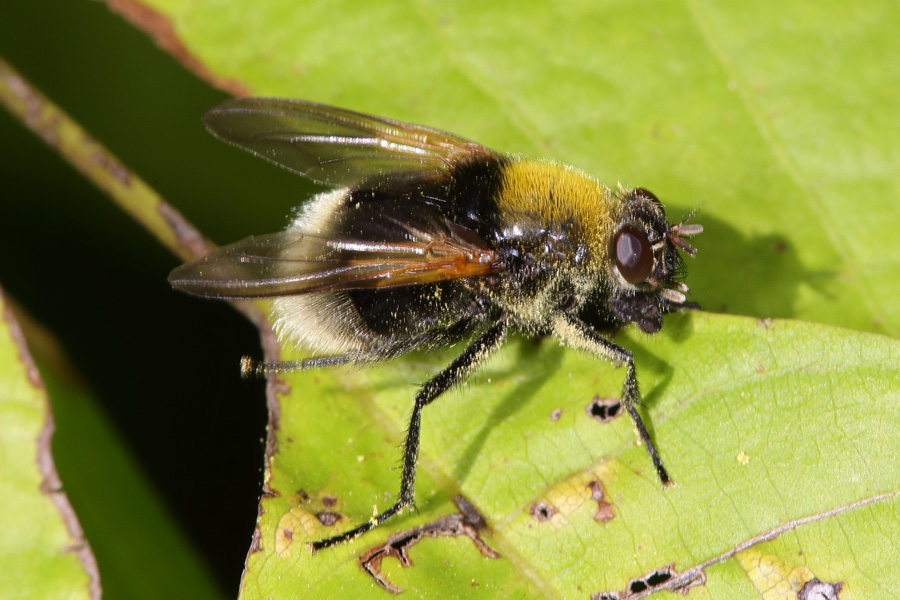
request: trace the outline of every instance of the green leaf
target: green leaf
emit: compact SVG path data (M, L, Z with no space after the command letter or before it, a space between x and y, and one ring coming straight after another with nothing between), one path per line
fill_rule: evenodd
M602 425L586 411L594 397L618 397L623 373L585 355L565 351L552 341L510 343L462 390L450 392L425 410L417 497L420 514L400 518L352 543L311 556L303 544L337 532L314 517L324 511L341 513L340 529L359 522L390 503L398 485L397 460L414 387L450 361L452 350L360 372L320 371L286 377L291 393L282 400L277 450L271 460L268 484L274 495L263 500L258 550L249 557L242 590L244 599L292 594L321 597L357 597L374 584L358 567L359 557L394 533L456 512L448 500L459 492L475 505L494 532L483 539L504 558L489 560L465 537L426 540L408 550L415 566L404 570L391 558L381 565L389 582L423 597L587 596L593 592L622 590L628 581L673 564L678 571L689 569L793 520L812 516L813 522L786 527L791 533L710 567L707 576L732 597L747 587L747 578L723 585L720 570L744 569L752 581L756 554L806 568L821 581L841 582L868 597L888 597L900 558L894 539L900 534L899 464L893 459L900 422L895 406L900 399L900 343L887 338L804 323L697 314L671 317L661 333L649 339L622 341L634 351L656 440L678 486L663 491L627 417ZM883 494L890 495L838 515L823 514ZM603 506L591 493L598 485L603 491Z
M257 94L298 97L440 127L504 151L547 156L578 166L606 181L654 189L676 217L699 205L706 233L696 241L701 255L690 266L693 297L711 310L765 317L793 317L896 335L900 334L900 248L892 228L900 219L900 156L896 151L900 89L900 41L893 25L900 20L900 6L883 0L866 4L782 2L775 11L760 3L671 2L551 4L469 1L378 4L353 0L330 2L234 2L163 0L147 2L169 17L181 41L214 75Z
M43 384L25 345L23 336L4 299L0 294L0 465L0 510L4 525L0 529L0 574L5 598L98 598L100 589L96 563L67 497L62 490L50 452L50 443L54 425Z
M802 322L769 321L714 315L669 317L661 335L622 342L634 351L654 436L679 486L662 492L625 419L602 426L584 412L593 396L618 396L623 374L551 343L512 342L470 385L426 409L418 497L420 512L340 548L309 557L302 543L334 532L314 516L325 511L344 515L337 527L348 527L390 503L396 491L398 450L415 387L452 360L453 349L368 370L317 372L286 378L292 392L279 397L266 496L242 588L243 597L385 595L357 565L360 555L393 533L454 513L450 498L461 491L494 530L481 535L503 558L487 559L467 537L425 539L408 550L415 566L404 570L392 557L381 564L385 579L417 595L587 597L593 592L623 590L630 579L661 573L670 561L683 577L707 562L705 590L713 597L787 597L811 577L842 583L853 597L891 597L898 572L898 468L892 452L898 434L896 340ZM771 7L694 1L534 5L508 2L420 2L397 6L347 1L323 3L160 0L151 4L171 19L178 55L214 81L264 94L300 97L445 128L500 150L555 157L609 181L649 187L662 197L675 217L702 203L698 259L689 264L692 298L712 310L766 317L790 317L897 336L900 332L900 248L893 231L898 215L897 93L900 86L896 4L784 3ZM247 211L248 206L222 199L222 210Z
M391 502L397 486L396 463L414 388L450 361L452 350L360 372L320 372L287 377L291 392L282 398L259 530L244 576L242 596L303 595L326 597L384 593L358 568L359 557L389 535L454 513L450 498L460 492L477 507L494 532L484 538L504 558L488 560L467 537L427 539L408 550L416 566L403 570L391 557L380 563L385 580L421 595L586 597L593 592L624 590L629 580L662 573L670 562L683 578L705 564L707 592L724 597L795 595L813 577L842 585L863 597L888 597L896 568L898 470L889 450L897 436L897 341L800 322L695 315L670 318L659 337L624 342L635 353L654 435L679 486L662 492L625 419L603 426L584 412L593 396L618 397L621 373L550 343L513 342L464 391L451 393L425 411L417 516L403 518L351 544L309 557L302 542L331 534L314 515L340 512L339 528L357 523ZM300 97L445 128L500 150L555 157L606 179L652 188L677 216L702 203L700 254L689 266L693 298L712 310L766 317L791 317L899 335L900 249L890 229L897 220L898 157L893 144L900 69L886 58L900 51L892 26L900 10L886 1L864 7L783 2L778 9L694 1L542 6L518 3L422 2L400 6L356 2L247 4L167 1L153 4L169 17L186 48L216 77L260 94Z

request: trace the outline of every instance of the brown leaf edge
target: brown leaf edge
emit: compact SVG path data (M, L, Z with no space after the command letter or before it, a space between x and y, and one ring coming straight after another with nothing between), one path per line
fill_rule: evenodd
M360 555L358 562L361 569L373 578L376 583L385 590L395 595L402 593L403 589L389 581L382 571L381 566L384 559L390 557L397 559L404 568L412 567L413 563L408 553L409 549L425 538L467 536L484 557L496 559L502 557L481 538L480 532L488 527L484 519L466 498L458 494L452 498L459 512L441 517L435 520L413 528L390 535L384 543L376 545Z
M244 84L235 80L220 77L214 74L207 66L191 53L176 32L172 22L162 13L136 0L103 0L109 9L140 30L146 33L161 49L170 54L188 70L217 88L236 96L250 95L250 89Z
M261 532L259 523L264 511L263 499L278 495L269 486L270 462L276 451L277 433L280 427L280 400L279 395L286 396L290 393L290 386L273 374L267 377L266 398L268 416L264 470L265 474L256 523L249 548L245 565L251 555L261 550ZM213 248L194 226L166 201L160 199L157 208L172 230L180 246L188 248L196 259L204 255ZM281 362L281 351L275 333L265 314L256 303L248 301L229 301L231 305L245 316L259 331L264 362ZM245 567L244 576L248 572Z
M28 349L23 332L14 316L1 287L0 289L0 301L3 305L2 318L6 323L16 347L19 358L25 367L29 383L42 392L45 417L44 424L38 437L36 461L43 478L40 488L42 493L48 496L56 508L74 542L63 550L76 554L90 580L88 591L91 599L100 600L102 592L97 562L78 520L77 516L64 491L52 457L51 442L55 426L49 399L38 370Z
M4 106L28 128L44 140L66 160L93 182L138 223L145 227L160 243L182 259L200 258L213 247L189 221L107 150L91 138L80 126L33 87L4 61L0 58L0 106ZM259 331L265 362L280 361L280 350L273 330L264 313L256 304L245 300L230 303L254 324ZM265 469L268 474L270 461L275 452L276 436L280 420L280 402L278 394L288 394L288 386L274 376L269 377L266 394L268 415ZM257 524L247 556L260 549L260 532ZM48 479L48 489L59 489L59 481L54 468L54 479ZM275 495L268 485L268 475L263 485L263 498ZM26 350L27 364L32 364L29 373L38 375ZM52 418L46 435L48 442L53 429ZM99 164L100 170L89 169L85 164ZM73 138L76 142L62 143L62 138ZM25 348L20 329L16 326L21 344ZM96 561L91 554L91 559L96 574ZM260 501L260 515L264 509Z

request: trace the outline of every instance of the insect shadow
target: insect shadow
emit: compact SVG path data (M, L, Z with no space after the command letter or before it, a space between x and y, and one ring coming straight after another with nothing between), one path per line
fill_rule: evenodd
M488 437L495 428L519 411L524 410L534 397L546 392L545 383L560 370L565 353L569 351L555 343L552 339L543 338L535 341L525 340L518 344L519 354L507 371L491 374L494 381L506 376L514 377L524 372L529 372L529 367L540 353L541 369L534 375L520 381L505 397L481 423L479 430L462 453L453 473L453 480L462 481L468 476L475 461L482 451ZM656 381L652 387L646 387L639 406L646 411L664 394L674 374L674 369L670 363L659 358L641 344L628 344L643 372L656 374ZM693 329L689 315L672 315L666 319L673 322L671 329L663 328L661 335L677 340L688 337ZM563 407L581 411L590 398L580 398L573 397L564 401L567 405ZM624 370L616 369L610 376L615 378L624 376ZM652 424L648 431L653 433ZM619 333L612 331L606 333Z
M743 234L727 222L703 211L704 235L698 246L701 252L706 248L716 248L715 252L704 253L704 260L691 267L692 298L708 311L747 315L763 318L792 318L797 316L796 304L801 286L809 286L826 300L834 298L839 284L837 269L811 269L804 265L797 248L785 234L773 233L758 235Z
M516 385L483 421L478 432L461 455L453 474L453 479L459 481L465 479L471 470L475 460L479 456L490 433L495 427L526 406L536 394L540 394L547 380L557 372L562 362L565 350L553 341L543 338L535 341L523 341L518 345L519 351L518 356L506 375L512 376L528 371L528 364L534 360L538 353L542 353L541 362L543 367L536 376L526 378ZM501 373L493 376L494 378L506 376Z

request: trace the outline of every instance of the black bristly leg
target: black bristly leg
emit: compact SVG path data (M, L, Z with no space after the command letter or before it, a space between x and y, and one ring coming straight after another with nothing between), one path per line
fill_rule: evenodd
M427 331L418 336L389 345L379 347L369 351L359 351L342 355L322 356L303 359L295 361L280 362L258 361L246 355L241 360L241 374L243 378L249 378L287 372L303 371L318 368L334 367L352 363L357 365L377 363L406 353L424 344L449 343L453 338L436 336L434 331ZM448 329L464 331L471 321L471 316L466 316Z
M316 368L332 367L339 366L354 362L360 363L370 359L365 356L342 355L319 357L286 362L277 362L257 361L248 356L241 357L241 377L246 379L284 372L303 371Z
M469 374L475 368L491 353L501 345L506 338L508 326L503 317L479 337L447 367L424 385L416 396L415 403L410 419L404 449L400 492L397 501L388 509L353 529L333 537L309 543L313 552L353 539L380 525L407 507L413 506L414 502L416 470L420 437L421 415L422 409Z
M559 339L572 348L588 351L597 356L611 361L618 365L626 365L626 373L622 395L622 403L632 419L647 450L652 462L663 485L669 485L671 480L663 464L635 405L640 401L640 393L636 377L633 356L630 352L602 336L587 324L575 316L567 313L556 315L554 322L554 330Z

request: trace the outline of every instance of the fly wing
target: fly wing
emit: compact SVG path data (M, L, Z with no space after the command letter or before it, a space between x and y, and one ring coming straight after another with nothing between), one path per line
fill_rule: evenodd
M396 242L383 242L347 239L333 239L312 235L294 228L279 233L251 237L213 251L204 257L175 269L170 275L169 282L177 289L197 296L227 299L272 297L299 294L413 285L488 275L499 271L498 257L474 232L448 221L432 223L427 227L396 223L406 231L406 239Z
M440 130L372 116L325 105L289 99L248 97L229 100L208 112L204 117L205 124L214 135L277 165L304 176L318 183L333 186L354 186L370 177L397 174L439 173L446 170L462 157L480 154L495 155L492 151L478 144Z

